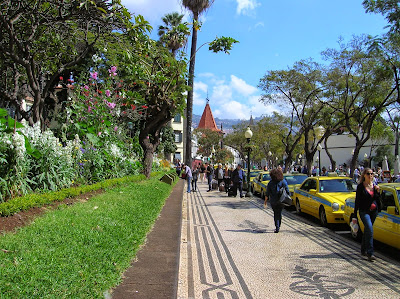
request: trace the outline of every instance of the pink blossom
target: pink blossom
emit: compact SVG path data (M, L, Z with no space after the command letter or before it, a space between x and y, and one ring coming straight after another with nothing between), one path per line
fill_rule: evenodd
M85 84L84 89L89 90L89 86L87 84L86 86Z
M115 126L114 129L114 131L117 131L118 130L118 126Z
M98 74L97 72L91 72L90 74L93 79L96 80L97 80L98 76L97 78Z
M98 132L98 136L101 136L102 133L100 132Z
M88 112L91 113L92 111L92 107L90 106L88 106Z
M116 107L116 103L108 102L106 102L107 106L112 109L114 109Z
M107 89L105 92L105 93L108 98L111 94L110 90Z
M118 74L116 73L117 67L115 66L113 66L108 70L110 74L111 77L111 75L115 76Z

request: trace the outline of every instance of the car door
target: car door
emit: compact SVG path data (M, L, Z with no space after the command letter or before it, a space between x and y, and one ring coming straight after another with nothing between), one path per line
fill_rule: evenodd
M312 178L311 180L310 178L309 189L309 196L308 198L310 210L311 214L317 217L318 215L319 206L320 204L315 193L311 193L310 190L313 190L318 192L318 182L316 179Z
M260 181L261 183L262 174L258 174L256 178L253 180L254 184L252 185L254 185L254 189L253 193L259 193L261 192Z
M310 213L312 212L311 203L311 195L309 191L315 184L315 180L311 178L308 178L299 189L298 194L299 194L299 198L301 208L303 212Z
M374 238L379 241L392 246L399 247L400 241L400 219L398 207L398 202L396 206L396 199L397 199L395 190L387 190L383 189L381 192L382 208L375 221L374 226Z

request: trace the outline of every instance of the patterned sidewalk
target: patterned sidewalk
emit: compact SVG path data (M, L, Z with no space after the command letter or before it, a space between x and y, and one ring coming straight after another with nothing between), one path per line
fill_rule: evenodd
M400 264L377 253L378 260L372 263L359 256L359 244L318 225L300 218L289 211L284 211L280 234L274 234L273 215L272 208L264 209L262 199L255 197L249 198L227 197L226 193L217 191L207 192L206 184L199 184L200 192L183 193L182 223L178 291L177 298L308 298L312 297L323 298L400 298Z

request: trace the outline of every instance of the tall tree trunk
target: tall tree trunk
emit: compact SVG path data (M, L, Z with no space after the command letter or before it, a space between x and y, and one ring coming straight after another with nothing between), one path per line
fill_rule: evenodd
M335 171L336 167L336 162L333 158L332 154L329 152L327 144L327 139L329 138L325 138L324 141L324 145L325 151L329 158L331 165L332 171Z
M188 92L187 100L186 115L187 120L186 129L186 140L185 159L184 163L190 165L192 164L192 134L191 130L192 124L193 102L193 94L194 78L195 64L197 41L197 31L198 13L194 13L194 21L192 37L191 50L190 60L189 67L189 72L188 85L190 88Z
M142 147L144 151L143 166L143 174L147 177L145 178L150 178L150 177L152 166L153 159L154 155L155 147L148 139L144 141Z

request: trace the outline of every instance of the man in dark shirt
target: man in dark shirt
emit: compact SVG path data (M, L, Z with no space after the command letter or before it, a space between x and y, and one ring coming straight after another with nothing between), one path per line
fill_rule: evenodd
M238 195L237 194L237 190L239 187L240 197L243 198L243 182L245 179L245 174L239 163L237 167L233 172L232 175L233 188L234 192L234 196Z

